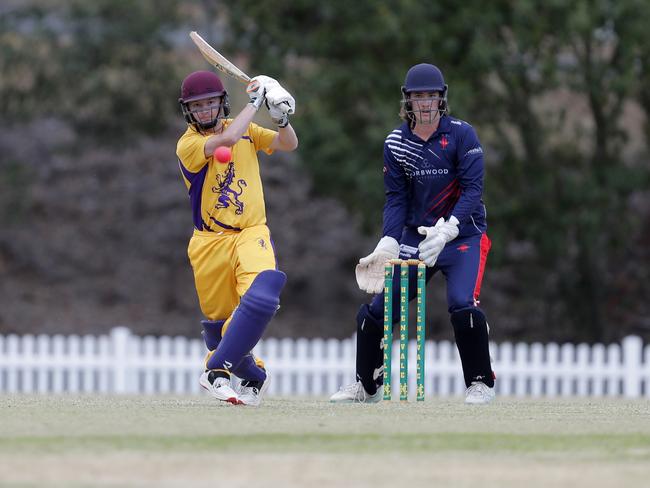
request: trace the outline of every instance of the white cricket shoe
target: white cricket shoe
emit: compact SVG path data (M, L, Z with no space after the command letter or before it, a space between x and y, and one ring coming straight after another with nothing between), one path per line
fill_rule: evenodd
M230 403L236 405L240 403L237 393L233 390L229 379L224 377L214 377L214 371L206 371L200 376L199 381L200 385L209 392L211 396L218 400Z
M475 381L467 388L465 395L465 404L487 404L491 402L495 397L495 393L494 388L490 388L485 384L481 382Z
M376 393L372 395L368 394L360 381L356 382L340 388L341 389L330 397L330 403L375 403L380 402L383 398L383 388L378 388Z
M270 376L267 370L266 375L266 379L262 382L256 382L243 380L241 384L240 391L238 397L241 403L248 406L253 406L257 407L261 404L262 398L269 386L270 382Z

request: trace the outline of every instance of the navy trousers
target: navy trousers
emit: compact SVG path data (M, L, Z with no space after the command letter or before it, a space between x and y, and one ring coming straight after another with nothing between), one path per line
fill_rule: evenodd
M487 256L490 246L490 240L485 233L467 237L460 237L448 243L440 254L434 267L427 268L426 277L427 284L438 270L445 276L447 287L447 300L449 313L468 308L478 307L480 291ZM400 242L400 259L417 259L419 254L417 247L424 236L418 234L416 229L405 229ZM399 322L399 270L395 270L393 280L393 323ZM382 292L374 297L370 305L370 312L375 318L383 320L384 293ZM411 266L409 274L409 302L416 296L416 282L417 270L415 266Z

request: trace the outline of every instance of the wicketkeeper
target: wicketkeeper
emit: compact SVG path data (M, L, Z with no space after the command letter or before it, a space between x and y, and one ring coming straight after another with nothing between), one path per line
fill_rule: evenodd
M286 281L286 275L278 270L273 245L266 222L265 207L257 152L294 151L299 141L287 117L295 111L295 99L275 80L264 75L253 78L247 88L250 101L235 118L231 118L228 95L219 77L211 71L198 71L187 76L182 84L179 102L188 127L176 145L179 167L189 195L194 227L188 250L201 310L207 319L202 322L204 340L209 351L204 371L199 381L216 399L235 404L258 405L269 383L269 376L262 361L254 357L251 352L278 308L280 293ZM251 122L263 103L267 106L277 131L266 129ZM221 145L232 149L230 161L220 162L212 154ZM231 383L232 374L242 379L241 388L236 392Z
M360 260L356 268L356 278L361 289L375 295L370 304L364 304L357 314L357 347L356 366L357 382L344 387L330 398L332 402L379 402L383 397L383 302L384 266L386 261L397 258L423 260L427 267L426 282L439 270L446 278L448 307L467 387L465 402L477 404L488 403L494 398L494 379L488 347L488 325L483 311L478 307L480 288L490 244L487 234L486 211L482 199L484 169L483 150L473 127L466 122L449 116L447 105L447 87L440 69L430 64L419 64L408 70L402 92L402 124L388 135L384 144L384 169L385 203L383 213L383 235L373 252ZM409 278L409 303L416 295L416 270L412 268ZM393 324L399 321L399 292L393 295ZM399 273L394 273L394 289L399 290Z

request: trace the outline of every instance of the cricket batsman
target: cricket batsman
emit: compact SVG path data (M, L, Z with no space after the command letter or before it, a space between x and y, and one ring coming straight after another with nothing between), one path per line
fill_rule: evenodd
M278 269L272 240L266 223L265 206L257 152L262 151L269 155L275 151L294 151L299 143L288 117L295 112L295 99L273 78L262 75L254 77L247 87L249 102L234 118L230 118L230 107L227 93L219 77L211 71L197 71L186 77L182 83L179 102L188 127L176 145L180 171L189 194L194 230L188 246L188 253L201 309L206 318L202 323L202 334L208 350L204 372L199 379L200 384L217 400L230 403L258 406L269 384L269 375L260 359L255 358L251 352L279 307L279 298L286 281L286 275ZM266 129L251 122L263 103L267 107L277 130ZM236 392L231 383L233 373L243 381Z
M362 305L357 316L356 382L342 388L329 399L334 403L377 402L383 398L383 341L384 265L389 259L420 259L427 265L426 282L439 270L446 279L448 309L462 365L466 388L465 402L471 404L488 404L494 397L494 379L488 347L488 326L484 312L479 307L479 295L488 252L491 244L487 234L486 210L482 200L484 168L483 150L475 131L468 123L448 115L447 98L448 87L440 70L434 65L423 63L408 69L402 91L401 125L388 134L384 144L384 173L385 203L383 213L383 234L374 251L360 260L356 268L356 276L359 288L374 295L371 303ZM416 270L413 266L409 275L409 303L416 296ZM393 295L393 324L399 321L399 292ZM399 272L394 272L394 289L399 290Z

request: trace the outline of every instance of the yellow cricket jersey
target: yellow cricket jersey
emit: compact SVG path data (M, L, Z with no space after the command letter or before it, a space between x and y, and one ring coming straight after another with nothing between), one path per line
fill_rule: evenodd
M204 146L210 135L203 135L190 126L178 141L176 153L179 159L179 166L190 197L194 227L200 231L240 230L257 225L266 224L265 205L257 155L257 150L272 154L270 146L277 132L258 126L252 122L242 137L232 148L232 160L223 164L211 156L204 156ZM232 119L224 121L226 128Z

